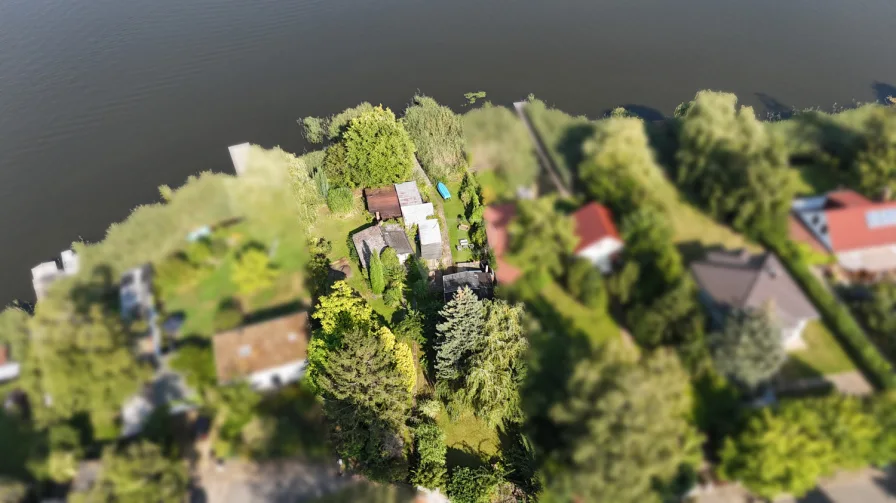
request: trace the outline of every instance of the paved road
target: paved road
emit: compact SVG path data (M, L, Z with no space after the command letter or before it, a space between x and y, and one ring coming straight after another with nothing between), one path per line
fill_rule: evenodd
M896 470L892 469L888 472L870 469L861 472L842 474L824 482L817 488L802 498L784 497L776 499L773 503L891 503L896 502ZM700 496L695 500L699 503L748 503L750 499L742 489L732 486L728 486Z

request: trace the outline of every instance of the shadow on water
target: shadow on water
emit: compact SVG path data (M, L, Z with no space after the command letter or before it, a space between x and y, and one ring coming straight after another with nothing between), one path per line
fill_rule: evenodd
M615 108L622 108L631 115L649 122L661 121L667 118L662 112L655 108L644 105L634 104L625 104L604 111L602 115L604 117L610 116Z
M762 105L766 113L766 118L773 121L790 119L795 114L795 108L792 106L786 105L775 98L765 93L759 92L753 93Z
M888 98L892 98L896 99L896 86L878 81L874 81L871 86L877 101L884 104L893 104Z

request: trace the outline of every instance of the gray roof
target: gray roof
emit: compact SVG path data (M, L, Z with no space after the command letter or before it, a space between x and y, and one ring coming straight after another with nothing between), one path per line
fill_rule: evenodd
M739 252L710 252L704 260L692 263L691 270L697 282L703 291L710 296L715 304L722 309L759 309L771 305L775 316L783 328L795 327L801 320L816 319L820 315L774 254L769 253L754 255L741 251Z
M452 274L444 275L442 279L443 283L443 290L446 300L451 297L458 291L465 287L467 287L474 291L480 298L491 297L492 282L491 277L488 273L476 270L474 271L465 271Z
M355 245L362 267L366 268L369 259L373 251L381 252L386 246L382 231L379 226L374 225L352 235L352 239Z
M415 181L410 181L408 182L400 183L394 185L399 201L401 207L423 204L422 198Z
M400 255L413 253L413 249L403 227L396 224L387 224L382 226L383 237L387 246L395 249L396 253Z
M369 258L374 250L380 253L388 246L395 249L396 253L400 255L413 253L413 249L402 226L394 224L387 224L385 225L375 225L367 228L352 235L352 240L358 253L362 267L366 268Z

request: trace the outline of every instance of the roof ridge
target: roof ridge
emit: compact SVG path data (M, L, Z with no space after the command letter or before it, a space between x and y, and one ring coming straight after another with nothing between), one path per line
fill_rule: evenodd
M765 269L773 254L769 252L764 252L764 259L760 262L759 266L756 270L756 276L750 286L746 290L746 292L742 300L742 304L746 306L752 295L757 289L758 285L763 278Z

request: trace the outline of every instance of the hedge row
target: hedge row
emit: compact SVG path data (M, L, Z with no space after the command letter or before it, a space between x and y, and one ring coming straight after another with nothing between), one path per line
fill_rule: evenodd
M808 265L801 259L795 244L789 241L777 244L769 243L769 247L777 252L779 257L788 269L795 280L799 283L821 313L826 323L833 331L846 351L872 384L882 389L896 388L896 377L893 366L880 352L876 345L870 341L868 337L845 305L838 300L812 273Z

